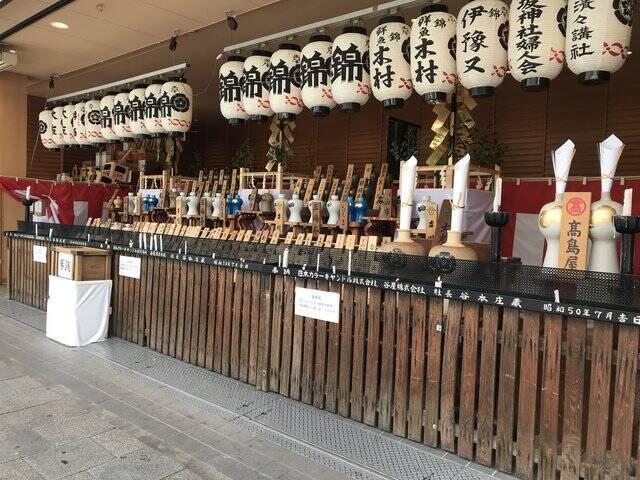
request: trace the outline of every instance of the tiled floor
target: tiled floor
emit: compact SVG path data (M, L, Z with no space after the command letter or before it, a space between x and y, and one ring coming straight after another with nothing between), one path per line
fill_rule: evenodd
M275 394L259 392L253 387L117 339L81 348L67 348L46 339L42 333L45 314L0 297L0 479L157 479L188 480L200 478L225 479L399 479L413 480L510 478L455 456L414 443Z

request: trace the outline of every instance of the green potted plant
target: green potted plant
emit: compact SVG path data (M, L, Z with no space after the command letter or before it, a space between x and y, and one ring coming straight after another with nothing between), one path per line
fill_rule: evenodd
M482 166L489 168L493 168L497 165L501 165L502 160L507 150L507 146L498 140L495 133L486 128L477 128L471 131L471 141L469 147L469 151L474 165Z
M266 168L268 172L278 165L282 166L283 170L286 170L288 164L294 157L293 151L287 142L280 142L282 143L271 145L269 148L266 155L267 161Z
M253 166L253 160L255 152L254 148L249 144L248 140L245 140L237 149L234 154L232 158L232 164L233 168L246 168L251 169Z

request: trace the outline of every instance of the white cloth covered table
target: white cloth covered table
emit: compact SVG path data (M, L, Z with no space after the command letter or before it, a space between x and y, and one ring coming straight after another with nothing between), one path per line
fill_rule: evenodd
M110 298L112 285L112 280L82 281L75 281L55 276L49 276L49 296L47 304L46 327L46 336L60 343L70 346L81 346L96 342L105 340L107 336L109 319Z

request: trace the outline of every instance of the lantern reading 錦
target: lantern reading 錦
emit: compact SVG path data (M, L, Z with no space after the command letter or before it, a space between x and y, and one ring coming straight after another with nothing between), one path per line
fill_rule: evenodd
M161 83L151 83L145 90L145 108L144 123L148 133L156 136L160 134L166 133L166 131L163 127L161 120L161 115L159 103L159 99L161 95L162 85Z
M72 104L68 104L63 107L63 117L62 121L64 141L65 145L77 145L77 142L75 138L73 126L73 118L75 111L75 106Z
M175 77L170 79L162 85L160 101L159 101L162 126L168 133L173 134L185 133L190 129L192 121L192 113L193 95L191 86L181 77Z
M113 121L113 127L116 134L121 138L131 138L134 136L131 130L129 116L130 112L129 99L129 92L121 92L114 96Z
M109 93L100 99L100 110L102 115L101 132L104 139L111 142L119 140L119 136L115 132L113 127L114 121L113 111L114 107L114 100L115 96L114 93Z
M270 91L269 72L271 52L264 50L256 50L244 61L243 68L243 75L241 83L242 91L242 105L245 112L253 121L263 122L273 115L270 105Z
M55 106L52 110L52 130L54 141L60 146L65 146L66 144L64 135L63 120L64 116L63 114L64 110L64 106Z
M221 66L219 74L219 96L221 113L230 125L238 125L243 124L245 120L250 116L245 112L242 100L242 81L245 57L233 55Z
M357 26L346 26L343 31L334 41L332 47L331 74L331 89L334 100L344 112L357 112L369 100L371 93L369 51L369 38L365 28Z
M372 32L370 38L370 62L372 91L375 98L382 102L384 108L397 108L403 106L405 100L411 96L413 89L411 77L410 54L410 29L404 22L404 17L391 15L380 19L379 24Z
M145 90L147 85L142 84L137 86L129 93L128 97L130 110L129 111L129 124L132 134L135 136L147 135L149 133L146 127L144 119L145 117Z
M40 138L42 143L45 148L50 149L54 149L58 147L58 145L54 137L52 125L53 121L52 115L52 111L46 108L39 113L39 128Z
M411 32L411 70L414 89L428 103L445 102L448 94L455 92L457 78L455 53L456 33L456 18L448 12L447 6L442 4L436 4L423 7L421 16L413 20Z
M458 75L461 84L468 89L471 96L480 98L493 96L495 88L503 82L508 69L507 51L508 39L508 6L500 0L475 0L462 7L459 13L457 21L457 45L456 54Z
M273 112L277 114L279 120L294 120L298 114L302 112L304 105L301 95L301 79L300 62L301 58L300 49L298 45L287 43L279 44L279 49L272 55L270 63L270 104Z
M87 138L86 132L85 117L85 102L79 102L74 105L74 114L72 122L74 133L75 138L76 142L80 145L90 145L91 143Z
M335 107L336 103L333 98L330 83L330 71L332 47L331 37L325 35L316 35L311 37L309 43L301 50L301 77L302 81L301 94L304 103L310 110L312 115L321 117L329 114L331 109Z

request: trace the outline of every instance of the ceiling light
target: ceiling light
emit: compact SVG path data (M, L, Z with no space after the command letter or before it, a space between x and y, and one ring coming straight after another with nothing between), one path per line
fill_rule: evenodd
M54 21L55 22L51 22L50 25L56 28L61 29L68 29L69 27L68 25L62 22Z
M7 52L14 54L16 53L16 50L12 49Z

